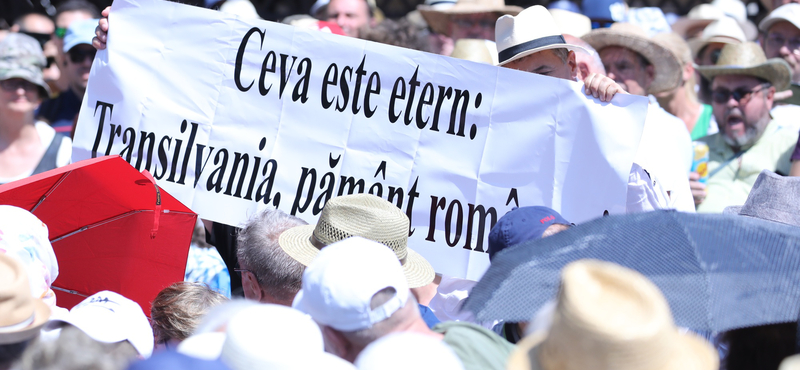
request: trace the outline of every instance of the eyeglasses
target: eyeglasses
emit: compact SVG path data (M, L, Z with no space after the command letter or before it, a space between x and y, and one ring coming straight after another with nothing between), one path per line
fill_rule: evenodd
M65 36L67 29L68 28L63 27L59 27L57 28L56 28L54 33L58 38L63 39Z
M255 273L250 270L246 269L234 269L234 270L241 278L242 273L245 272L249 272L255 276Z
M14 79L9 79L0 81L0 88L7 92L16 92L21 88L28 92L34 92L38 91L38 85L37 85L26 80L17 78L12 78Z
M89 49L73 48L68 51L69 59L70 57L71 62L75 64L84 62L88 58L93 60L98 50L92 48L91 50Z
M55 57L51 56L50 56L46 58L46 65L44 69L48 69L49 68L56 62Z
M751 94L762 91L772 85L768 83L760 85L753 89L738 88L733 91L725 89L717 89L712 92L712 100L716 103L722 104L728 102L731 96L738 102L744 104L749 98Z
M774 49L778 49L785 45L786 45L789 50L795 50L800 49L800 38L792 38L787 40L781 35L772 33L768 35L766 39L766 43L769 47Z

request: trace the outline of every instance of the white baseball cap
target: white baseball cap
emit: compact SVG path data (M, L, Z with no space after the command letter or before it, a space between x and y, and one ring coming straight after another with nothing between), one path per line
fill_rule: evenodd
M789 3L776 8L759 23L759 29L763 32L767 32L771 26L780 21L787 21L797 28L800 28L800 4L794 3Z
M355 362L356 367L360 370L394 370L417 369L458 370L463 370L464 366L459 358L450 347L441 340L420 333L400 332L385 336L370 344L360 353Z
M358 237L352 237L322 248L318 255L305 270L302 281L302 288L295 298L293 307L308 314L318 323L342 331L353 331L365 329L388 318L407 303L409 292L409 287L401 265L392 250L377 242ZM372 297L384 288L393 288L396 292L394 296L382 305L374 309L370 308Z
M57 319L51 320L47 325L47 329L54 329L65 323L73 325L95 340L106 343L115 343L126 340L132 344L139 354L147 358L153 353L154 335L148 320L141 308L137 303L117 293L110 291L101 291L89 297L71 309L69 313Z

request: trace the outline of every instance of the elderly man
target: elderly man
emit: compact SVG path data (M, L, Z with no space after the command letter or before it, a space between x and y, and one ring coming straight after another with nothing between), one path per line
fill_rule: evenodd
M450 322L438 325L431 330L426 325L416 308L416 298L409 292L408 277L404 267L391 250L376 242L358 237L352 237L332 244L320 250L303 275L302 289L294 300L293 307L308 314L320 325L326 345L326 349L344 359L352 362L369 344L389 334L396 332L407 332L418 333L442 341L451 347L463 364L466 370L505 370L505 361L513 349L512 345L487 329L472 324L460 322Z
M690 134L692 141L700 138L717 132L718 130L716 122L713 117L711 106L698 101L695 91L695 72L691 50L685 41L678 35L674 33L662 33L657 35L653 39L670 50L679 60L682 68L681 81L678 87L668 91L656 94L659 104L664 107L666 111L682 120Z
M516 15L523 9L517 6L506 6L503 0L496 1L490 0L458 0L455 5L443 8L431 5L419 5L418 9L425 20L434 32L450 37L454 42L464 38L494 40L495 34L495 21L504 14Z
M698 212L722 212L726 206L745 204L751 188L762 170L767 169L784 175L789 173L790 166L789 158L798 136L797 131L782 127L769 116L775 92L786 89L789 83L791 72L787 63L781 59L767 59L758 44L750 42L741 44L731 44L724 47L715 66L698 67L699 71L712 82L713 110L721 132L702 139L709 146L708 179L705 185L699 182L697 174L692 174L692 188Z
M694 207L687 178L691 165L692 146L690 136L681 120L663 110L652 95L674 89L680 84L681 76L680 62L668 49L650 39L641 29L634 25L626 23L614 23L610 28L596 29L581 38L598 50L608 75L630 94L645 96L650 96L650 105L638 152L633 160L644 168L655 173L669 196L671 207L683 211L693 211Z
M286 230L296 226L307 225L303 220L274 209L266 209L250 219L238 233L237 253L239 268L234 270L241 273L243 293L246 298L262 302L290 306L295 296L300 289L302 276L305 266L295 260L283 251L278 243L279 236Z
M338 24L343 30L347 36L355 37L359 37L359 30L363 27L375 25L374 13L375 9L365 0L331 0L326 8L325 18L329 21Z
M765 35L761 41L766 58L781 58L787 62L792 71L791 83L796 86L800 83L800 4L791 3L781 6L773 11L759 23L759 28ZM789 90L782 93L778 92L775 98L776 102L771 112L774 119L779 123L795 130L800 129L800 122L797 118L800 114L800 108L796 102L800 97L796 96L797 92L795 91L795 96L788 95ZM794 104L786 104L784 99L791 96Z

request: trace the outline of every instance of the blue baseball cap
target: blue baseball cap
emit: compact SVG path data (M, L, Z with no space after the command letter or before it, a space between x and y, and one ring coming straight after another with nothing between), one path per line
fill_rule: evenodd
M584 0L582 6L584 15L590 18L593 22L593 28L598 28L594 23L602 24L599 27L607 27L609 23L625 21L627 16L627 5L624 0Z
M91 45L95 34L95 30L100 19L87 19L85 20L75 21L71 23L66 32L64 39L63 52L67 52L74 47L81 44L86 44Z
M537 240L542 238L542 235L548 227L554 224L572 225L557 212L550 208L541 206L529 206L527 207L514 208L499 219L495 226L491 229L488 240L488 254L491 261L498 252L514 245L531 240Z
M569 11L580 14L582 14L581 8L574 2L569 0L556 0L547 5L547 9L559 9Z

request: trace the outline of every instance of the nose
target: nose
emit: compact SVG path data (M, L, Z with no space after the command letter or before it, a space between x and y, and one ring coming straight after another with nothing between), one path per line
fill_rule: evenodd
M783 44L779 50L780 55L784 57L792 54L792 51L788 48L787 44Z

